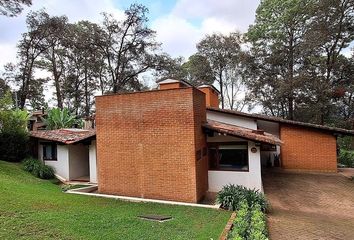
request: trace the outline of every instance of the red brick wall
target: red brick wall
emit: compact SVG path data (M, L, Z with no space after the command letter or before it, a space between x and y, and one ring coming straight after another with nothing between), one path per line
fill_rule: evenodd
M316 171L333 172L337 171L336 141L336 137L331 134L312 129L280 124L280 138L284 143L281 147L281 159L282 167L286 169L311 170Z
M195 136L195 152L201 151L200 152L201 159L196 158L196 171L197 199L198 201L202 199L208 189L208 158L207 149L206 136L203 132L202 127L202 123L206 121L206 103L205 94L195 89L194 100L194 116L195 122L194 126Z
M200 197L197 193L197 169L201 176L200 167L196 167L196 150L203 140L202 136L196 136L201 134L200 121L205 121L205 110L198 109L195 105L205 100L198 90L191 88L181 88L179 89L165 90L97 97L96 104L97 151L99 192L104 193L147 198L192 202L196 202ZM197 110L202 112L195 114Z
M206 102L206 106L210 107L214 107L218 108L219 106L219 102L218 93L213 89L209 87L199 87L201 88L197 88L204 93L205 93Z

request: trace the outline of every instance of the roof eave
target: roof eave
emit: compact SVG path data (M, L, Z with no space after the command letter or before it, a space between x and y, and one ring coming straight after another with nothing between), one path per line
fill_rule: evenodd
M258 139L242 135L243 134L238 134L225 130L215 127L206 124L202 126L204 127L204 128L212 130L222 134L225 134L231 136L240 138L245 139L250 141L263 143L272 144L280 146L283 144L283 141L279 140L279 141L263 139Z
M354 136L354 130L343 129L339 128L324 126L317 125L309 123L301 122L294 121L285 119L272 119L271 117L267 116L262 116L258 114L241 113L234 111L230 110L220 109L212 107L207 107L207 110L228 114L235 115L240 117L257 119L265 121L274 122L278 123L285 124L293 125L301 127L315 129L329 132L334 133L351 136Z

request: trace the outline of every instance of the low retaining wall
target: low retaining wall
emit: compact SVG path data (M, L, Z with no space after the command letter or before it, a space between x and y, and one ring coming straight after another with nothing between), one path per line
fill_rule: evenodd
M220 205L213 205L199 204L191 203L179 202L163 200L149 199L133 197L122 196L110 195L108 194L92 193L97 190L97 186L88 186L90 187L85 187L66 191L66 193L76 194L83 195L91 196L108 198L117 199L124 201L137 202L147 202L165 204L175 205L186 206L199 207L208 208L219 209Z

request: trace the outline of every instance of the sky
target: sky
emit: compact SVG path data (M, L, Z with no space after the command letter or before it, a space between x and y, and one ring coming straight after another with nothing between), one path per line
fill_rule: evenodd
M132 3L141 3L149 8L149 26L157 32L156 39L162 43L162 49L174 57L181 56L187 58L196 51L196 43L206 34L210 34L214 32L226 33L237 30L243 32L247 31L249 25L253 23L256 9L260 0L153 0L143 0L139 1L123 0L33 0L32 6L27 8L17 17L11 18L0 15L0 70L5 63L16 61L16 45L20 38L22 33L26 31L26 25L25 20L27 13L31 10L38 10L44 8L51 15L67 15L70 22L75 22L81 20L89 20L93 22L100 23L102 19L101 13L104 12L112 13L118 19L123 17L124 9L128 8Z
M118 19L124 18L124 10L134 3L139 3L145 5L149 10L148 16L149 20L148 24L152 29L156 31L156 40L162 44L162 50L174 57L182 56L186 59L191 55L196 52L196 45L206 34L210 34L216 32L225 34L234 31L246 32L250 24L254 22L256 9L259 4L260 0L142 0L138 1L128 0L32 0L32 6L26 7L19 16L10 18L0 15L0 74L3 70L3 66L7 63L11 62L16 63L16 46L21 37L22 33L26 32L26 16L29 12L44 9L52 16L66 15L71 23L83 20L88 20L99 24L103 19L101 13L106 12L112 14ZM49 81L45 87L45 98L50 106L55 104L53 82ZM147 72L142 78L145 83L151 87L155 86L155 82ZM50 77L49 72L37 70L35 74L38 77Z

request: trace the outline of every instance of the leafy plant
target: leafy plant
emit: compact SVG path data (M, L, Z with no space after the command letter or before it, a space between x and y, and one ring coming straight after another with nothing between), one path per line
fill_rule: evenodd
M70 111L66 108L62 109L62 110L58 108L54 108L50 110L49 109L47 118L43 121L46 123L47 129L52 130L54 129L69 128L73 127L76 124L80 125L80 121L76 119L76 117L70 113Z
M341 149L339 155L339 162L344 165L346 166L344 167L352 167L350 168L354 167L354 151L349 151Z
M268 240L268 233L266 223L265 214L263 213L259 204L252 205L252 206L248 205L247 201L243 200L241 203L235 219L233 225L232 231L228 234L228 239L237 240L249 239L250 240Z
M217 194L217 200L216 198L217 203L221 204L221 208L233 211L238 210L239 210L242 201L246 201L247 203L250 207L258 203L261 207L262 211L266 210L268 206L268 203L263 193L260 193L258 190L250 189L240 185L236 185L230 184L225 186L224 186L221 191Z
M257 204L253 206L253 207L250 214L251 216L250 218L249 235L248 239L257 240L264 240L268 239L267 234L268 236L268 233L266 225L265 216L261 209L261 205Z
M268 203L263 193L262 193L257 190L246 189L245 193L246 199L247 202L250 207L257 205L261 206L260 207L263 212L267 210L268 206Z
M246 201L242 201L240 205L239 211L238 211L235 219L233 223L233 232L232 230L228 237L230 239L236 240L237 239L242 239L246 238L248 229L249 227L249 207Z
M35 176L42 179L52 179L55 177L54 173L54 169L50 166L45 165L45 164L37 159L31 158L26 158L23 162L23 164L24 170L29 172Z

